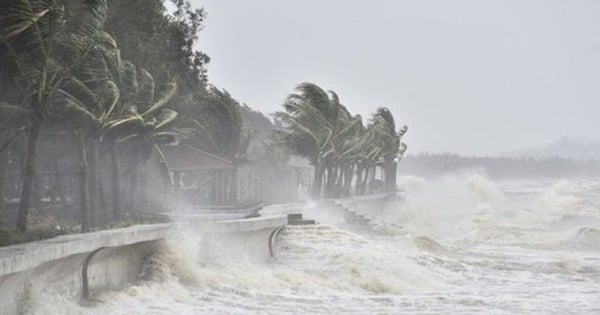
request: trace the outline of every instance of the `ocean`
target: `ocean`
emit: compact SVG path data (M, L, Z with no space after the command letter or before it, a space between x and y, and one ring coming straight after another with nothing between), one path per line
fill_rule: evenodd
M304 215L318 220L320 224L312 226L289 226L277 237L276 258L259 259L246 255L227 257L204 254L201 234L188 231L169 241L148 261L142 280L136 285L94 296L90 302L84 304L50 292L33 294L26 311L30 314L273 314L600 314L600 181L585 179L495 182L479 173L463 173L430 180L414 177L399 177L401 196L381 209L369 209L370 224L366 226L340 224L338 219L314 203L302 205ZM281 210L270 206L265 212L276 213Z

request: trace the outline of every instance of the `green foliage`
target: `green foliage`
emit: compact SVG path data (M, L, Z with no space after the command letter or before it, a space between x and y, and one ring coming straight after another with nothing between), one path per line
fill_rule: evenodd
M167 14L162 0L109 0L109 13L106 25L108 33L113 34L120 45L124 59L134 60L139 67L147 70L162 80L156 83L161 85L166 83L167 78L172 77L182 84L182 91L187 94L206 84L206 67L210 59L203 53L195 49L198 39L198 35L203 26L205 14L202 9L192 9L189 1L173 1L177 9L172 16Z
M242 119L243 125L246 130L250 130L258 133L262 135L267 135L276 128L272 121L269 118L259 111L253 109L244 103L240 108L240 114Z
M370 124L365 128L359 115L353 116L341 102L338 95L332 91L326 92L314 83L300 83L283 105L285 111L276 113L277 122L284 130L274 130L274 136L292 152L310 160L315 167L315 197L319 197L321 189L321 177L326 176L327 194L338 197L343 191L348 192L352 183L354 170L361 176L363 171L385 162L386 189L392 190L395 185L395 159L404 153L406 145L400 140L408 128L404 127L396 133L394 117L387 108L379 108L370 120ZM371 177L371 187L377 187L375 179ZM371 175L375 174L373 169Z
M240 103L235 99L225 90L221 90L211 85L208 91L207 95L195 106L188 107L187 112L181 125L181 131L186 134L185 140L188 144L236 163L245 159L247 151L253 132L244 128Z
M5 246L28 242L38 241L51 238L62 235L75 233L79 231L78 226L66 222L60 221L52 217L32 217L29 222L28 230L24 233L16 230L4 228L0 228L0 246Z

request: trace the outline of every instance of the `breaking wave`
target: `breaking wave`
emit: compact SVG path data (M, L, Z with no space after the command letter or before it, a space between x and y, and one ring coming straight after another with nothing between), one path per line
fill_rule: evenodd
M433 180L413 177L398 178L403 193L401 199L387 203L385 207L364 214L374 216L369 229L353 229L346 225L289 226L277 237L276 258L258 261L242 256L235 258L207 254L203 237L189 232L169 240L148 261L139 284L95 296L91 302L84 305L47 292L30 299L27 314L237 314L260 313L285 314L310 313L478 313L482 314L547 313L594 313L600 309L597 297L600 293L600 213L598 205L600 184L589 181L560 181L548 184L516 183L496 183L480 173L464 173ZM311 207L307 214L328 219L327 210ZM377 230L385 228L386 234Z

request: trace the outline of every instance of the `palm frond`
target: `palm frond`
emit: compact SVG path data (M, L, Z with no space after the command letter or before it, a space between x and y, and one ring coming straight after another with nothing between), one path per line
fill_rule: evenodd
M178 114L176 111L168 109L163 109L160 114L157 118L157 123L155 127L154 126L154 131L162 131L166 129L170 126L172 125L172 124L178 116Z
M101 112L102 109L97 96L88 86L75 77L71 76L69 79L65 80L61 89L61 92L67 96L72 99L77 99L78 103L82 104L82 106L87 108L88 110L97 112Z
M137 74L138 88L137 99L137 103L143 113L148 107L149 109L154 101L155 93L155 82L153 76L145 69L139 69Z
M149 117L160 110L167 105L172 98L175 94L177 90L177 86L174 82L172 83L168 83L165 87L161 92L161 94L154 104L143 112L142 115L145 119Z
M106 135L115 139L119 139L127 137L131 135L144 133L145 123L142 117L138 115L134 115L122 119L118 119L111 121L105 125L105 133Z
M18 127L24 125L27 121L32 113L30 109L20 106L16 106L1 102L0 103L0 130L5 129Z
M61 111L65 117L69 117L69 121L79 128L91 128L94 130L99 127L99 123L95 115L89 111L83 106L74 99L67 97L63 97L62 102Z
M102 91L101 97L102 101L102 105L104 112L101 117L102 120L104 120L111 116L111 115L115 110L117 106L119 100L120 92L116 84L112 81L107 81Z

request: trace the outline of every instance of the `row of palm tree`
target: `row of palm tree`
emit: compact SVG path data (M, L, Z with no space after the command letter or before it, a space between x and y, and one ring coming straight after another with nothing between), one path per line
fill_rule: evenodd
M102 201L98 193L101 189L100 160L110 155L112 173L112 220L119 219L121 215L120 194L120 150L132 151L129 170L133 175L149 158L153 150L160 151L159 142L172 140L173 134L169 129L179 113L167 107L177 88L173 81L160 88L155 87L153 75L122 58L117 44L113 37L103 30L108 8L106 0L65 1L53 0L12 0L0 2L0 52L2 80L0 95L0 154L18 140L18 133L26 133L20 200L16 226L19 231L25 231L36 174L36 161L38 157L38 141L41 131L70 134L78 140L81 229L86 232L100 219L93 216L99 213L107 214L98 210ZM54 128L41 128L50 125Z
M201 102L201 106L186 106L184 118L180 119L176 129L180 136L186 144L222 158L231 162L233 167L231 171L223 174L226 188L226 202L230 204L237 204L238 168L246 162L248 150L253 136L253 131L244 127L241 115L241 104L227 91L210 85Z
M377 189L376 170L382 168L384 175L383 190L395 190L396 163L407 148L401 141L406 126L397 131L392 113L381 107L365 125L359 115L352 115L334 92L327 92L311 82L300 84L283 105L286 110L275 115L284 128L276 131L272 139L263 134L261 139L243 125L242 114L249 112L226 91L207 85L199 60L208 58L188 51L194 37L184 40L183 55L187 62L178 62L161 69L154 58L142 58L158 76L124 58L118 42L104 27L109 13L108 3L123 6L127 3L104 0L0 0L0 207L4 206L3 186L8 159L13 167L20 169L18 214L15 227L20 231L26 231L30 207L40 209L40 163L53 159L55 180L54 188L66 206L58 165L61 157L69 156L71 173L77 174L81 230L85 232L101 224L121 220L127 212L145 208L148 165L151 161L158 164L160 185L166 192L173 184L163 152L164 144L181 142L233 162L233 170L219 180L224 184L228 202L235 205L238 194L238 167L242 166L253 151L264 151L261 158L282 166L291 152L309 158L314 167L313 195L334 197L373 192ZM198 30L201 17L187 8L192 14L189 30ZM172 30L185 29L186 21L181 10ZM190 7L186 1L177 1L179 9ZM274 126L263 116L269 130ZM137 47L134 43L127 42L127 47ZM127 52L137 60L136 53ZM193 61L194 67L185 65Z
M386 108L378 108L365 126L361 115L352 115L341 102L337 94L332 91L327 92L314 83L301 83L296 87L295 92L288 96L283 106L284 110L275 115L284 128L278 132L279 139L294 153L307 158L314 167L314 176L312 188L313 197L337 197L374 192L377 188L375 177L378 165L384 173L383 191L390 192L396 189L396 179L397 163L408 147L401 140L407 130L406 126L396 130L395 120L391 112Z

